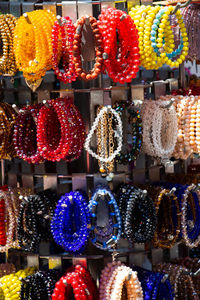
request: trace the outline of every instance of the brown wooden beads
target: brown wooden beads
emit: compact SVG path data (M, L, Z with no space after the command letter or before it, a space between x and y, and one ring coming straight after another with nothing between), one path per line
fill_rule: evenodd
M91 17L83 16L77 22L76 28L76 32L74 37L73 50L75 69L75 71L78 77L86 81L96 79L101 72L103 63L102 53L103 55L102 43L102 39L100 31L98 25L97 21L94 17L90 16ZM95 44L95 55L96 53L95 63L93 69L88 72L85 71L82 66L81 57L81 45L82 33L84 24L89 21L91 27L93 32Z

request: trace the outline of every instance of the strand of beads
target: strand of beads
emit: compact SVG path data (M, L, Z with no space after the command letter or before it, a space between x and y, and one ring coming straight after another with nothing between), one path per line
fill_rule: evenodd
M3 13L0 17L0 28L1 40L3 44L2 46L3 52L3 54L0 59L0 73L12 76L15 75L16 71L17 71L13 49L14 29L16 25L17 20L16 19L13 15L9 14L3 15Z
M147 101L143 106L143 140L144 150L148 155L155 156L163 158L170 157L174 151L177 139L177 119L175 110L171 103L159 101Z
M37 127L39 111L43 105L39 104L37 105L33 105L27 106L20 110L14 128L14 134L13 139L17 155L24 160L30 163L39 163L43 162L43 159L41 155L37 146L36 140L37 134Z
M170 66L171 67L178 67L185 59L188 53L188 39L185 26L183 22L182 16L180 10L177 11L175 15L178 21L178 24L180 28L181 40L180 44L176 50L172 50L175 46L174 41L174 36L169 22L168 21L169 15L173 12L174 8L173 6L169 6L169 7L159 10L161 11L156 15L153 26L152 27L152 36L156 37L156 32L160 30L159 34L160 34L157 39L157 43L153 42L152 43L154 50L158 54L164 58L164 62ZM169 42L169 46L166 54L164 47L167 42ZM176 61L171 60L176 57L179 56ZM167 41L166 37L170 39Z
M123 288L125 285L126 289L127 299L136 299L140 300L143 299L143 294L142 290L141 285L137 277L137 272L133 271L131 268L127 267L120 262L113 261L115 262L111 263L110 263L102 270L100 278L100 300L110 300L121 299L123 296Z
M56 19L55 15L51 12L46 10L34 10L36 11L29 12L20 17L15 28L14 39L14 50L16 61L17 68L22 72L28 83L33 84L33 85L45 75L46 71L52 69L52 45L51 40L52 30L54 23Z
M73 24L71 19L67 16L68 17L62 17L62 18L58 16L57 19L58 19L55 23L52 32L52 45L53 51L52 62L54 71L58 79L66 84L76 80L75 67L73 61L73 43L75 31L75 28ZM59 68L60 56L62 59L62 63L64 71L63 73ZM61 36L61 44L59 40ZM60 53L60 47L61 49L61 56Z
M26 277L23 281L21 287L20 296L20 300L23 300L32 299L32 295L34 294L34 298L41 299L45 300L50 299L56 283L60 276L60 271L53 269L54 270L49 270L45 272L43 271L39 271Z
M22 279L32 274L36 271L36 269L32 267L30 267L24 270L21 270L16 273L4 276L5 277L0 278L1 288L1 290L3 293L4 298L2 299L9 300L11 299L20 300L20 292L22 283Z
M137 271L137 275L139 280L140 280L142 288L144 295L144 299L164 299L173 300L174 296L172 286L166 274L163 274L146 270L139 267L133 266L133 270Z
M188 230L187 213L188 200L188 196L195 187L195 185L190 185L184 192L182 200L182 215L181 219L182 231L183 238L186 245L191 248L196 247L200 244L200 233L198 229L197 231L197 237L195 240L191 240L189 236ZM197 227L199 227L199 208L200 210L199 196L193 193L193 197L196 197L196 199L198 203L198 207L196 207L196 210L198 210L196 217L196 221L195 222ZM194 225L195 227L195 224Z
M54 291L52 295L52 300L57 300L61 299L65 300L69 299L72 295L78 300L84 299L87 300L97 300L98 298L98 292L95 284L88 270L83 267L79 265L76 265L76 266L69 269L66 273L66 275L62 276L60 280L56 283Z
M123 205L125 212L123 212L124 220L124 231L125 235L130 242L145 243L151 241L154 235L156 227L157 221L156 212L154 204L152 200L148 195L146 190L140 190L128 185L124 185L126 186L122 186L121 192L118 199L121 208ZM126 195L128 195L128 199L126 205L122 204L123 198L122 194L123 196L124 190Z
M179 236L181 229L181 221L179 204L177 196L173 194L174 190L171 194L170 191L171 190L163 189L155 199L155 204L157 215L157 226L154 237L153 242L155 247L166 248L171 248L176 242ZM173 216L174 214L176 217L175 219Z
M99 26L102 34L104 51L103 56L105 66L109 76L115 82L120 82L122 85L126 82L131 82L132 79L136 77L136 73L138 72L139 68L140 58L138 44L138 33L135 25L132 19L124 12L120 10L114 8L110 8L103 10L99 18ZM116 32L118 30L118 37L119 43L117 43Z
M103 63L102 52L103 54L102 45L102 39L101 35L97 21L94 17L83 16L77 21L76 26L76 34L74 35L73 50L75 69L76 73L79 78L87 81L88 80L96 79L101 72L103 67ZM93 69L88 72L84 71L81 60L81 41L83 29L83 25L86 23L90 23L93 34L95 43L95 55L96 53L95 63Z
M142 126L141 115L140 110L136 108L131 104L129 102L121 101L116 103L115 104L113 108L118 112L119 112L121 117L127 113L129 114L128 120L128 124L126 124L126 128L127 127L131 126L132 132L131 140L131 144L125 144L126 148L125 152L121 151L117 157L116 156L116 161L121 164L126 164L132 162L130 161L135 161L140 151L142 143L141 141L142 139ZM125 131L124 130L123 135L124 136L125 135ZM127 143L129 139L127 136Z
M85 194L79 191L71 192L61 197L56 208L51 224L51 231L54 238L57 244L61 246L67 251L71 253L77 253L82 252L87 241L89 234L88 226L90 222L90 218L87 203L87 198ZM76 231L72 228L72 224L75 224Z
M138 30L139 38L139 46L141 58L141 65L147 69L157 69L163 65L163 64L167 64L171 67L178 67L185 59L187 55L188 51L188 39L185 26L179 9L176 13L176 17L180 28L181 37L181 41L177 49L175 51L175 38L173 32L173 27L170 22L169 17L175 8L172 5L166 8L162 8L158 6L153 7L144 5L140 7L137 6L131 9L129 13L132 18L135 22L136 26Z
M107 187L98 187L92 197L89 203L89 207L91 219L90 234L90 238L92 243L97 247L104 250L106 249L110 249L115 246L119 239L121 235L121 218L118 206L114 197ZM100 217L99 210L99 205L101 201L105 201L108 208L108 224L104 224L104 226L100 226L98 226L97 220L99 215ZM102 227L106 230L101 230ZM107 236L106 234L107 231Z
M16 154L14 148L13 137L13 133L14 125L16 118L16 114L12 106L7 103L1 103L0 106L0 116L1 126L0 145L0 155L1 159L10 159L10 158L15 156Z
M103 166L100 170L103 174L106 170L104 168L105 163L111 163L114 159L120 152L122 147L122 122L119 113L117 112L109 106L104 106L99 112L86 139L85 144L85 150L95 158L98 160L100 165ZM90 147L90 143L93 135L96 129L98 129L99 123L101 127L101 128L100 132L101 136L99 139L100 141L100 145L99 149L100 155L94 152ZM107 125L103 120L107 120L109 118L109 125L113 128L113 124L112 120L115 119L115 129L110 131ZM109 151L112 146L114 148L113 142L116 138L116 147L113 151ZM112 180L114 174L110 173L110 176L106 177L108 181ZM105 137L105 136L109 137L108 142ZM107 119L106 117L104 114L107 114ZM102 144L103 140L104 141L106 142ZM111 118L108 117L111 115Z
M78 158L81 154L85 138L85 127L80 113L73 103L71 98L60 98L48 101L46 105L45 105L40 109L38 118L37 127L37 145L40 153L44 159L54 161L59 161L62 159L67 161L71 161Z

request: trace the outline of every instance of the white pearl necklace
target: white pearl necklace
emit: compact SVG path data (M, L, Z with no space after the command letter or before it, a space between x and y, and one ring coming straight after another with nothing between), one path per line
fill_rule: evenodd
M106 163L111 162L120 152L122 148L122 123L121 119L119 115L115 110L110 107L112 106L106 106L102 108L96 118L88 135L86 139L84 147L85 149L91 156L95 158L101 162ZM90 143L93 135L98 126L98 123L101 122L101 127L102 125L101 119L102 119L104 113L107 113L107 115L110 111L115 117L117 121L116 130L114 130L114 134L117 140L117 147L114 151L113 154L106 158L95 153L90 147Z

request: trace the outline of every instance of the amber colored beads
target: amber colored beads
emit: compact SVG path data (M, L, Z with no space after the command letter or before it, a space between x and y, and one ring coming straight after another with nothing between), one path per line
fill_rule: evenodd
M181 218L179 205L178 198L172 193L168 190L166 189L162 189L158 197L156 197L155 204L157 215L157 227L154 236L153 243L155 247L164 248L171 248L176 242L179 236L181 227ZM174 209L176 212L177 219L174 223L173 216L172 218Z
M103 52L102 47L102 39L100 31L98 26L97 21L94 17L90 16L91 17L82 16L77 22L76 28L76 32L74 36L73 50L75 69L76 73L79 78L87 81L88 80L96 79L101 72L102 68L103 59L102 56ZM96 56L95 63L93 69L88 72L84 71L81 60L81 42L82 36L83 26L87 21L90 23L93 33L95 44L95 52Z
M12 76L15 75L16 71L16 65L14 56L13 47L14 29L16 25L16 19L13 15L9 14L4 14L6 15L1 14L3 15L0 15L0 33L2 44L2 55L0 58L0 74L8 75Z
M14 49L16 61L17 66L19 70L23 72L25 79L31 81L29 82L34 82L44 76L47 70L50 70L52 67L52 45L51 40L52 30L56 17L52 12L45 10L36 10L25 14L19 18L15 29L14 42Z
M0 122L1 126L0 133L0 159L9 159L14 156L15 156L15 152L13 143L12 138L13 140L13 133L14 125L16 117L16 114L12 106L6 103L1 103L0 106Z

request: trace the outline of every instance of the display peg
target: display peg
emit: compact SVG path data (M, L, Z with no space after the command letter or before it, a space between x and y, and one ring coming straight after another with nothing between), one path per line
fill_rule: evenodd
M27 13L24 13L23 15L25 18L27 22L27 23L31 24L31 22L29 18Z
M19 114L20 110L19 109L16 105L17 104L12 104L12 108L14 109L17 114Z
M164 284L168 278L170 276L167 274L165 274L161 280L162 283Z
M184 3L182 5L181 3L177 3L177 4L171 14L176 14L176 12L180 9L188 6L192 1L193 0L189 0Z
M132 276L132 272L131 270L128 274L127 281L131 281L130 280Z
M42 102L44 106L47 106L45 107L50 108L49 104L48 104L47 100L43 100Z
M166 194L167 196L171 196L176 192L176 188L174 187L167 193Z
M81 0L83 1L79 1L77 2L78 10L78 18L82 17L83 16L93 16L93 12L92 1L85 1Z
M62 17L59 15L57 15L57 18L56 16L59 26L63 26Z

